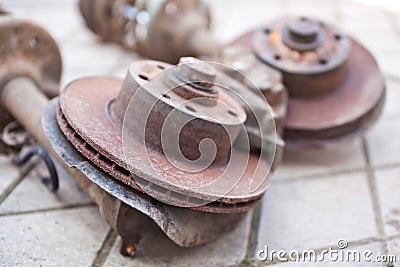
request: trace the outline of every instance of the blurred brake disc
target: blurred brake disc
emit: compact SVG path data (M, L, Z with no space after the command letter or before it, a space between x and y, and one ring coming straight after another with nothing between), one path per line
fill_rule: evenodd
M236 45L240 45L252 50L260 61L282 72L283 76L283 81L289 92L288 112L285 124L285 137L290 140L316 141L337 139L367 129L377 118L381 112L385 97L385 88L383 76L375 60L369 52L355 40L347 36L331 25L322 21L306 17L283 17L264 27L246 34L232 43Z

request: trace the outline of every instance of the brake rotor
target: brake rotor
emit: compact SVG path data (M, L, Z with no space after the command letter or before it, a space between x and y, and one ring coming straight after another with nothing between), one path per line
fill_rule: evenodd
M285 124L285 138L292 140L299 140L314 141L335 139L365 130L375 121L381 112L385 97L385 87L383 77L375 60L369 52L355 40L347 36L331 25L322 21L306 17L284 17L273 22L269 25L258 30L246 34L234 41L233 45L241 45L253 50L260 61L282 72L283 76L283 81L289 92L288 112Z
M246 120L246 114L241 106L227 93L216 87L205 87L205 83L192 82L195 86L178 86L167 95L162 91L174 82L175 76L164 79L165 83L149 78L172 65L155 61L140 61L132 64L124 81L108 78L89 78L78 80L69 84L60 96L60 108L57 118L61 130L76 149L97 166L115 178L136 190L141 191L169 204L214 213L234 213L246 211L258 202L270 184L267 162L255 154L247 154L234 148L230 149L230 144L225 132L215 120L203 119L208 116L223 122L225 128L230 129L234 134L238 134L237 124ZM165 120L165 109L177 110L183 116L193 116L194 120L188 123L179 134L180 147L185 157L195 159L199 157L198 148L202 139L209 138L213 140L218 148L213 164L198 172L191 173L175 168L164 154L158 139L160 132L160 123ZM248 157L248 163L236 184L223 197L219 193L225 188L223 183L201 188L205 184L213 182L212 178L224 173L227 169L229 156L240 163L243 158ZM139 153L127 159L126 151L141 151L144 145L136 137L137 121L141 121L141 112L154 95L157 104L153 107L146 123L146 153ZM144 88L145 93L140 100L141 106L133 113L129 113L129 101L140 88ZM151 163L156 162L156 170L166 173L165 180L158 179L151 170L154 166L145 166L146 157L150 157ZM180 107L176 101L199 96L206 97L198 102L191 102L191 106ZM248 190L256 172L263 175L261 184L254 191ZM121 136L127 130L129 134ZM222 76L227 80L232 78ZM201 91L196 86L202 87Z

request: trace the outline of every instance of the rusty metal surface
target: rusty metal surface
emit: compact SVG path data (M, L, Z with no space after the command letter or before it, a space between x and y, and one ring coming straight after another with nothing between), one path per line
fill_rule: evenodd
M315 74L327 72L337 68L345 62L349 55L351 46L350 41L347 36L331 25L316 19L305 17L296 17L283 17L276 20L261 29L256 31L253 38L253 48L256 54L264 61L282 71L297 74ZM301 48L301 47L312 45L307 49ZM295 33L296 38L292 37ZM290 39L290 45L287 43Z
M54 96L59 94L58 84L61 76L61 57L57 45L51 36L45 30L31 22L13 18L10 14L5 16L0 16L0 95L5 85L14 78L23 76L32 79L39 88L48 96ZM0 128L10 121L10 117L4 109L0 105Z
M135 0L80 0L79 5L80 11L85 20L87 27L96 34L104 41L113 41L123 45L125 41L125 35L129 34L129 28L127 24L130 21L122 15L125 8L134 5ZM131 47L127 41L127 46L133 50L134 46Z
M44 92L50 96L59 95L58 85L61 75L61 57L57 45L52 37L42 28L31 22L13 18L9 16L1 16L0 21L1 28L0 33L0 84L0 88L11 79L20 76L26 76L31 78Z
M34 139L47 149L52 149L44 135L41 125L41 114L48 103L48 99L31 78L23 77L19 77L13 79L4 86L2 94L0 96L0 103L5 110L22 126L26 129Z
M188 0L184 1L176 0L155 0L143 1L121 0L81 0L79 4L81 12L89 29L100 36L103 40L116 42L128 48L139 52L143 55L150 58L172 63L176 63L181 56L187 56L216 55L219 51L219 46L209 31L210 21L210 16L208 7L203 1L195 0Z
M15 149L17 151L19 151L21 147L28 144L32 144L35 142L34 141L27 131L16 121L12 121L5 126L1 134L0 135L0 141L4 142L4 144Z
M69 124L83 140L107 158L123 168L128 169L123 150L122 141L121 130L117 124L110 120L110 116L107 112L107 105L117 96L121 81L107 78L88 78L76 81L70 84L63 92L60 99L61 110ZM167 178L173 180L175 184L166 184L165 182L156 180L151 176L149 166L143 165L143 161L141 157L147 157L147 155L138 155L134 160L129 167L135 175L160 186L176 192L196 198L207 199L211 197L215 197L212 192L193 192L183 187L189 182L201 184L208 179L212 179L215 175L224 171L224 166L216 165L209 168L199 173L191 174L194 179L188 179L189 175L186 173L171 171L171 165L165 157L157 151L152 149L148 149L151 158L156 160L161 171L170 169ZM249 157L248 165L242 178L233 189L227 195L222 197L217 201L228 203L238 203L258 199L268 187L270 182L268 177L258 189L251 193L248 193L249 184L254 173L255 168L260 169L264 168L258 157L252 154ZM129 149L133 151L140 151L142 144L133 138L129 142ZM182 187L174 185L180 183Z
M345 76L345 63L350 54L351 44L349 38L331 25L321 21L306 17L284 17L273 22L265 28L259 30L254 34L253 47L255 54L266 63L281 71L283 75L284 82L288 89L291 97L313 97L329 93L335 90L342 82ZM290 39L290 45L287 43ZM309 46L309 49L303 49Z
M83 140L68 123L65 118L60 109L58 107L57 114L57 118L58 124L63 133L68 140L82 155L103 171L120 181L138 191L144 193L149 191L160 200L176 203L177 206L190 206L200 202L201 200L192 197L186 196L174 191L163 188L147 181L141 180L140 185L135 181L141 178L136 176L133 180L128 169L118 165L104 156ZM216 213L239 213L250 209L259 203L260 199L255 199L251 201L234 203L212 202L201 206L191 207L191 209L207 212ZM142 187L147 187L145 192Z
M188 159L193 160L198 159L201 155L199 147L202 140L208 138L214 141L216 148L216 155L212 164L225 165L232 145L232 140L235 140L246 117L246 113L236 100L230 96L222 85L216 82L217 71L207 63L191 58L185 58L189 60L196 60L192 63L182 62L177 67L167 66L161 73L159 67L162 62L154 61L142 61L131 64L126 77L116 98L110 105L110 114L118 124L124 123L124 128L135 137L139 139L143 130L140 126L145 118L145 143L156 150L163 152L163 144L161 138L163 126L168 117L173 118L175 127L178 127L178 121L188 120L179 132L179 144L181 153ZM134 92L136 102L141 107L137 110L132 106L132 101L126 106L126 96ZM205 76L210 76L208 82ZM151 77L150 82L144 82ZM133 95L127 99L132 99ZM193 187L198 187L199 183Z
M283 69L283 79L289 91L288 113L285 123L285 137L289 140L306 140L310 141L329 140L348 136L358 132L362 132L374 123L381 111L385 97L384 79L373 56L359 43L342 33L338 34L335 29L330 35L334 40L349 42L349 50L347 59L342 64L331 70L324 67L313 74L295 74L283 65L278 66ZM267 36L275 32L269 27L247 33L233 42L234 45L241 45L251 49L260 48L262 42L267 40L261 38L262 30L269 29ZM266 54L259 59L268 64L275 65L265 60ZM347 54L347 43L343 53L343 55ZM278 46L285 46L281 40ZM277 34L278 38L282 39L281 35ZM296 64L303 67L304 65Z
M107 118L107 114L105 108L108 102L115 97L118 91L118 86L113 87L113 83L119 83L119 81L99 78L83 79L70 84L63 94L68 93L68 95L64 95L66 103L61 103L61 107L65 105L63 113L67 118L68 122L81 137L98 151L111 160L121 166L127 169L123 151L121 131ZM269 183L269 178L260 190L248 196L242 196L240 191L247 191L249 180L242 180L238 187L220 201L235 203L259 198ZM224 167L215 167L214 169L201 173L200 179L207 179L207 177L214 177L212 172L222 172ZM141 165L141 161L138 157L136 167L144 169L136 175L142 178L142 173L146 173L146 166ZM154 151L153 155L158 161L162 162L166 160L159 152ZM139 151L140 142L132 141L132 150ZM250 163L253 158L254 163L258 163L258 158L251 154ZM255 166L250 164L248 171L250 174ZM94 94L100 95L102 99L93 99ZM170 172L171 178L174 178L175 172ZM184 183L187 178L185 174L182 178ZM189 193L178 189L176 192ZM169 166L168 161L164 165ZM207 172L211 172L210 176Z
M251 50L242 46L229 46L224 48L220 56L210 59L232 67L233 68L220 68L228 75L234 78L228 86L236 93L232 95L244 106L248 118L245 123L247 133L252 151L259 151L263 149L268 153L271 149L269 141L274 137L276 146L274 163L271 167L272 172L280 163L282 158L284 147L283 135L284 127L287 111L288 93L282 81L282 74L278 71L258 60ZM254 119L255 116L264 120L273 120L268 125L274 124L274 134L271 134L271 129L268 127L260 127L259 120ZM273 117L269 117L271 112Z
M286 116L287 110L288 94L286 89L282 82L282 74L278 71L269 66L264 64L258 60L252 51L242 46L231 46L225 48L220 57L215 58L217 61L232 67L237 71L232 71L227 74L244 84L246 89L252 92L244 92L240 91L238 95L242 95L253 92L252 102L256 103L262 102L260 101L256 99L259 95L259 89L267 101L260 104L262 105L269 103L274 112L274 119L277 132L282 136L284 123ZM254 107L255 111L265 112L265 108L258 108Z
M152 227L152 221L173 241L177 244L184 247L191 247L200 245L211 241L225 234L229 234L229 231L235 227L243 218L247 216L247 213L223 214L214 214L166 205L119 182L109 176L100 170L92 163L85 159L66 138L58 125L56 117L56 112L58 105L58 99L53 99L43 113L43 125L44 131L54 150L71 169L76 169L84 175L89 183L85 182L86 186L82 186L91 194L95 194L94 198L102 211L102 214L108 219L108 223L116 229L123 239L128 238L132 238L133 233L139 234L144 231L143 226ZM111 214L111 210L119 210L118 214ZM126 204L126 206L116 202L117 199ZM79 178L79 175L74 175L74 178Z
M9 13L9 12L1 7L0 8L0 15L2 16L10 14Z

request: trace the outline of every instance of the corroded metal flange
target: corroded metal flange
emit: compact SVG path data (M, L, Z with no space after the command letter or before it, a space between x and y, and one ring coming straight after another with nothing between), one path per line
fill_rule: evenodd
M180 57L185 56L204 56L217 54L219 50L219 46L212 36L209 30L210 24L210 13L208 7L203 1L195 0L151 0L147 1L139 0L80 0L79 6L82 14L89 29L100 36L103 40L116 42L130 49L137 51L146 57L171 63L177 63Z
M142 61L132 64L124 81L107 78L89 78L78 80L69 84L60 96L60 110L58 120L60 127L70 142L88 159L115 178L136 189L145 192L158 199L177 206L186 206L199 210L220 213L243 212L256 204L270 184L267 162L253 154L248 155L244 152L238 151L233 152L229 150L232 144L225 131L231 132L234 140L239 130L238 126L245 121L246 115L243 109L228 93L214 85L210 86L203 82L192 82L193 86L183 85L176 86L172 91L165 91L171 80L185 78L178 74L174 79L174 72L159 80L150 77L169 67L166 63L154 61ZM166 119L163 114L168 114L172 109L183 117L187 116L192 118L180 132L180 145L185 158L195 159L199 156L198 149L201 145L201 140L208 138L214 140L218 149L213 163L203 170L195 173L186 172L172 165L164 154L158 138L162 124ZM211 183L215 177L223 174L227 169L227 160L230 155L234 155L240 166L244 157L248 157L248 163L240 178L224 196L220 195L221 190L225 190L224 183L202 190L195 190L190 188L200 188L204 184ZM144 153L138 153L133 157L129 157L129 151L143 151L143 145L136 131L138 123L141 119L146 119L146 137L143 141L148 146ZM180 101L190 99L201 94L218 94L218 101L210 101L208 96L206 102L190 102L190 105L180 105ZM203 68L194 70L193 78L212 79L213 73ZM264 177L260 186L251 192L249 188L257 171ZM139 100L138 110L130 111L131 99L134 94ZM155 103L148 117L144 116L142 111L148 107L148 103ZM166 172L165 180L157 178L154 174L154 167L157 171ZM142 164L149 159L153 166ZM144 93L135 95L140 88ZM124 141L122 134L125 130L130 134L124 134Z
M13 18L8 15L0 17L0 94L4 86L13 79L17 77L28 77L33 80L36 84L46 95L53 97L59 94L58 84L60 80L62 67L61 62L61 57L56 43L50 35L41 27L30 22ZM10 119L6 112L0 105L0 126L3 126Z
M364 130L372 124L380 114L385 99L384 79L372 55L361 45L332 26L325 22L305 17L284 17L258 30L246 34L234 41L233 45L241 45L253 50L257 57L263 62L281 71L283 75L283 80L289 91L288 115L285 124L285 137L291 140L306 140L313 141L334 139Z

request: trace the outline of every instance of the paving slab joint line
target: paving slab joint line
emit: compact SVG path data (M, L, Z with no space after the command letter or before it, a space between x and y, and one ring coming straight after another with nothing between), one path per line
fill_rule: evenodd
M395 16L397 15L398 17L398 14L393 12L387 11L385 11L386 17L388 18L389 22L393 28L394 32L395 32L398 39L400 42L400 26L397 24Z
M367 175L368 185L371 196L372 204L375 216L375 221L379 236L384 236L384 229L381 208L379 202L379 196L376 187L377 187L375 175L374 170L371 166L371 161L368 148L366 137L362 137L362 142L363 152L367 166ZM380 245L382 253L387 254L388 252L388 248L386 242L381 242Z
M341 175L346 174L352 174L360 172L364 172L368 169L365 167L359 167L357 168L351 168L344 170L333 171L328 173L314 174L301 176L293 178L284 178L277 180L273 180L273 183L278 184L288 183L292 182L319 179L331 178L332 177ZM398 165L400 166L400 162Z
M104 240L99 250L98 251L96 256L94 260L93 259L92 267L102 267L106 261L111 251L113 246L117 239L118 235L112 228L110 228L105 239Z
M53 208L48 208L33 210L24 211L16 212L8 212L1 214L0 213L0 218L3 217L17 216L22 215L38 213L49 212L64 210L79 209L79 208L90 207L95 207L97 206L93 203L89 203L87 204L78 204L66 205L61 207Z
M387 80L391 80L396 82L400 82L400 75L394 74L389 72L385 72L384 75L385 79Z
M392 163L379 165L372 168L376 171L379 170L385 170L399 168L400 166L400 162L396 162L398 163Z

